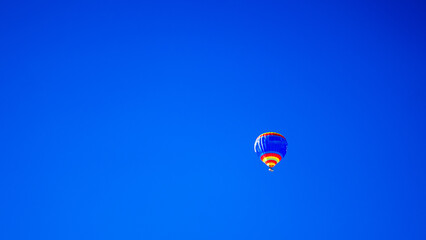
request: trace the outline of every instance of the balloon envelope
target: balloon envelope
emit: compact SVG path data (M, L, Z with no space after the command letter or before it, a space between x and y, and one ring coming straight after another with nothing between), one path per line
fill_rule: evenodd
M256 142L255 140L254 150L259 158L271 169L278 163L280 162L285 155L287 151L287 143L286 138L282 135L278 133L272 132L264 133L257 137Z

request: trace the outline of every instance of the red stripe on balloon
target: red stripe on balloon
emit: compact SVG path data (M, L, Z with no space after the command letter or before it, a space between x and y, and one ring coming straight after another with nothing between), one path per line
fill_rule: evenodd
M279 136L285 139L286 138L282 135L278 133L273 132L270 132L262 134L257 138L261 138L261 137L270 135Z
M261 156L261 160L263 161L263 159L267 157L272 157L270 156L278 158L280 160L282 159L281 155L274 153L266 153Z

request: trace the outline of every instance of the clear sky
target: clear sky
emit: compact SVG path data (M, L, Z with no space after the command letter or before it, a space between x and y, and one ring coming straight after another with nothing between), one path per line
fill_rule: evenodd
M424 3L408 1L68 1L27 1L0 1L0 239L73 239L215 239L426 239L426 85L426 20ZM272 174L254 154L253 145L257 135L269 131L279 132L288 139L288 153Z

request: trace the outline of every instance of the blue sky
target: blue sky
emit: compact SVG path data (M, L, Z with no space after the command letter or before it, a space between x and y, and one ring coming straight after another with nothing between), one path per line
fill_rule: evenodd
M0 222L0 239L359 239L426 239L426 199L426 127L425 65L426 56L425 5L419 2L391 1L129 1L38 2L1 1L0 6ZM289 145L287 155L272 174L256 156L252 148L256 137L266 131L276 131L286 136Z

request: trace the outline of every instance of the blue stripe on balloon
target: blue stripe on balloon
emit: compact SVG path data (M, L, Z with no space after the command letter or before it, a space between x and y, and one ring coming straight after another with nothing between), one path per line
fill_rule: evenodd
M254 149L258 157L266 153L272 152L280 154L283 158L287 151L287 144L288 146L286 139L279 136L273 135L266 135L268 136L263 136L257 139L255 143Z

